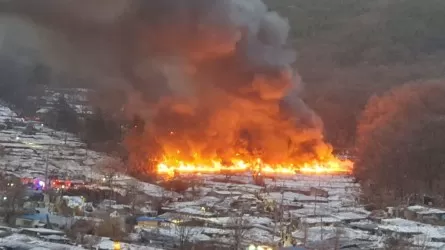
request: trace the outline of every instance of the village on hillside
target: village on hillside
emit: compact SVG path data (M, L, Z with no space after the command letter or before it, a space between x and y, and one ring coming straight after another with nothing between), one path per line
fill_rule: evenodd
M0 250L428 250L445 249L445 0L65 0L0 0Z
M11 249L40 246L50 249L226 249L274 249L299 246L303 249L385 249L392 241L396 243L403 240L408 246L420 249L436 249L445 246L445 210L431 208L428 203L401 207L392 207L385 210L373 210L362 203L360 186L351 177L343 175L305 175L265 177L261 186L249 175L184 175L180 177L182 183L187 183L181 190L175 190L160 183L147 183L139 181L123 173L114 172L105 166L114 162L112 157L86 149L85 145L72 134L52 130L35 121L19 117L4 105L0 109L0 133L2 181L1 208L4 223L0 228L0 247Z

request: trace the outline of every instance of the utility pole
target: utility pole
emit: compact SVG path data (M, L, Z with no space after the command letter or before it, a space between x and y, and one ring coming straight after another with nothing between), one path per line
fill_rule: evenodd
M45 167L45 184L44 188L47 189L48 187L48 162L49 150L48 148L46 152Z
M49 169L49 153L51 149L53 149L54 146L48 146L47 150L46 148L45 157L45 189L48 189L50 185L49 185L50 183L48 175Z
M86 144L85 146L85 157L84 164L85 166L88 160L88 148ZM93 181L93 167L94 166L90 165L90 183L94 182ZM87 176L85 176L85 179L87 179Z

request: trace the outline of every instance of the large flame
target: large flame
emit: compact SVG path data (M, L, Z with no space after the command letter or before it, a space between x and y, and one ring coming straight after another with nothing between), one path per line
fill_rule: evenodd
M351 172L353 164L350 160L341 160L333 156L330 159L322 161L313 161L298 165L290 163L276 164L269 164L265 163L259 158L252 161L247 161L240 159L233 159L228 163L223 164L221 160L217 159L206 160L197 158L193 161L185 161L175 157L176 156L164 156L162 161L157 166L157 173L160 175L174 176L176 174L200 174L241 173L250 171L267 175L293 175L297 173L312 175L313 174L347 174Z
M190 0L186 1L162 0L140 7L148 13L138 12L137 16L151 17L134 27L140 27L141 41L135 44L135 51L143 60L136 58L137 65L130 70L136 74L132 79L140 80L142 84L134 84L142 94L133 99L125 110L130 113L140 113L147 122L142 133L137 133L128 141L129 161L134 173L146 172L170 175L185 173L238 173L249 172L269 174L294 174L298 172L310 174L327 173L346 173L350 171L350 164L333 157L332 146L324 141L322 120L306 104L301 96L301 79L293 67L297 53L291 48L288 40L289 24L275 12L270 12L265 4L257 0ZM147 160L154 160L158 165L143 166ZM144 151L144 147L151 148Z

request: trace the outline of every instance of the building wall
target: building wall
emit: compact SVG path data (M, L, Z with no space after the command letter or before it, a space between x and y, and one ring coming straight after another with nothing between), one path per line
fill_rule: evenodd
M17 227L32 228L36 227L39 223L39 221L37 220L32 220L20 218L17 218L15 223Z
M139 223L138 221L138 226L143 227L158 227L159 224L158 221L140 221Z

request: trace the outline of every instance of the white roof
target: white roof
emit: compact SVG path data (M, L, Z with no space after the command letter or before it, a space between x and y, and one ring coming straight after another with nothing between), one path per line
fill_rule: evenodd
M413 205L415 206L411 206L407 207L407 210L414 212L418 214L424 215L433 214L445 214L445 211L440 209L432 208L427 207L418 205Z
M248 216L243 216L242 218L243 222L246 226L261 225L265 225L267 226L273 223L271 219L266 217ZM207 221L224 226L228 226L231 222L232 224L235 217L214 217L212 218L207 218L206 221Z
M330 216L318 216L314 217L306 217L301 219L301 222L304 223L309 224L326 223L337 223L341 222L341 220L337 218Z
M367 233L360 230L353 230L348 228L338 227L326 226L320 227L319 225L315 227L311 227L307 229L307 232L300 230L293 232L292 234L295 238L300 239L306 238L312 241L319 241L317 240L327 239L335 237L340 233L342 238L351 239L371 239L372 237Z
M341 220L360 220L368 218L366 214L362 214L353 212L341 212L339 213L333 214L332 216Z
M64 235L65 233L61 231L57 230L48 229L44 228L25 228L27 229L22 229L24 230L37 233L51 234L55 234Z
M177 210L175 211L178 213L189 214L193 215L206 216L213 216L214 214L210 212L206 212L206 211L200 208L196 207L184 207Z
M37 109L36 113L41 114L47 113L51 110L48 108L42 108L38 110Z
M416 222L399 218L395 218L391 219L386 219L382 220L382 225L378 225L379 229L387 230L400 233L423 234L430 238L445 239L445 227L441 226L435 226Z

